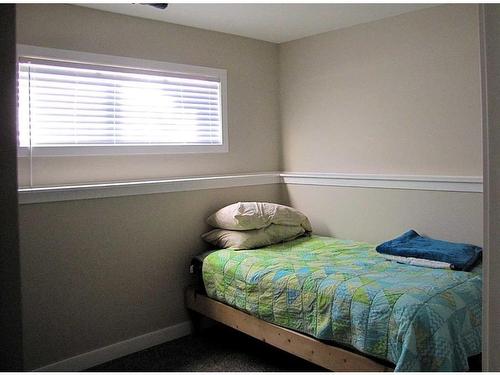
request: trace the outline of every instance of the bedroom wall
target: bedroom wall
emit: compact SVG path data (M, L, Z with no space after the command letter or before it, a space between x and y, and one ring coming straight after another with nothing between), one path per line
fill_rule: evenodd
M447 180L449 176L482 176L482 151L478 5L456 4L434 7L301 39L280 45L280 89L283 153L283 171L360 174L406 176L433 176ZM480 193L428 192L413 190L384 190L369 188L327 187L288 185L287 189L288 203L308 211L319 233L376 242L393 236L411 227L425 234L451 240L482 244L482 197ZM359 214L364 225L359 225Z
M485 181L485 256L483 301L483 322L483 371L500 371L500 359L497 354L500 343L500 294L499 290L500 280L498 272L493 271L500 266L500 237L499 233L500 223L500 131L499 125L500 119L500 6L496 4L482 5L482 26L483 86L484 131Z
M18 4L17 31L17 43L46 47L170 62L226 69L228 80L228 108L229 152L221 154L210 154L106 156L35 158L33 165L33 179L35 185L138 179L155 179L174 176L272 171L280 170L280 145L278 91L278 48L276 44L221 33L116 14L70 5ZM20 185L27 185L29 181L29 158L22 158L20 165Z
M258 186L37 204L21 204L20 209L20 227L25 361L27 369L34 369L108 345L177 324L187 320L182 294L189 280L188 267L190 256L205 248L198 236L208 228L203 221L212 211L237 200L281 201L281 188L278 184ZM278 93L278 50L275 44L224 34L120 15L69 5L17 5L18 43L54 48L69 49L221 68L228 70L229 153L223 154L35 159L34 181L38 184L67 183L136 179L155 179L175 176L272 171L280 169ZM20 163L21 183L26 184L27 172L26 163Z

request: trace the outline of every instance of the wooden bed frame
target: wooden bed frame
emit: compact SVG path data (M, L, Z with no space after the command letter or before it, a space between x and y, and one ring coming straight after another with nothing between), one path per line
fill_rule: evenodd
M185 294L186 307L190 310L198 313L285 351L332 371L362 371L366 372L379 371L393 371L393 368L359 354L325 343L313 338L259 319L239 310L210 298L203 294L196 291L195 287L188 287Z

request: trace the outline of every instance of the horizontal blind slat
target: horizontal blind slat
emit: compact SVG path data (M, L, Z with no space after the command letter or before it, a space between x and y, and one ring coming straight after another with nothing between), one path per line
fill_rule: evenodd
M100 121L95 121L97 118L104 119L105 123L109 122L118 123L136 122L153 123L160 123L165 120L173 122L189 122L195 125L199 121L211 122L215 124L219 122L219 117L203 116L198 117L178 116L172 116L161 118L147 118L138 116L132 117L134 116L120 117L119 116L113 117L112 115L108 116L96 116L92 115L84 116L72 116L58 115L56 116L32 115L32 125L37 124L41 126L46 123L51 123L56 120L60 120L60 122L77 122L89 120L93 122L98 122Z
M219 84L218 80L207 80L196 78L184 78L164 75L144 74L127 73L98 70L73 68L66 69L62 67L33 64L26 64L20 63L19 75L24 78L30 75L42 78L49 77L53 80L77 79L82 80L96 80L122 82L137 82L142 83L146 82L157 83L166 83L174 85L205 87L217 87Z
M115 88L119 88L123 90L132 89L167 91L199 92L208 93L217 93L219 86L218 84L213 86L195 85L194 84L186 85L167 83L141 82L129 81L119 81L95 79L91 80L84 80L75 78L73 79L68 78L64 80L60 79L53 79L49 76L42 76L34 74L30 74L30 78L20 77L21 81L28 78L34 87L51 87L55 88L60 87L64 88L69 85L76 88L84 89L111 90Z
M72 89L62 88L55 90L48 88L41 88L33 86L30 89L33 101L40 95L49 95L78 98L80 97L85 98L91 98L95 97L100 98L116 98L119 100L131 100L131 94L114 93L113 91L89 91L81 90L77 91ZM195 100L199 99L204 100L218 100L218 95L213 94L178 92L173 92L163 95L156 95L157 98L162 98L174 100L185 100L191 99Z
M222 139L213 136L189 137L189 139L181 136L177 137L173 136L169 142L159 142L153 137L146 137L142 140L136 137L123 137L112 143L107 139L96 139L93 137L80 136L77 138L70 136L61 136L56 139L40 137L40 141L33 145L33 147L40 146L61 146L85 143L89 145L96 144L112 146L116 144L131 144L129 145L138 144L148 144L165 145L183 143L195 144L198 141L220 144Z
M113 129L117 132L121 129L132 130L136 129L146 133L150 129L187 129L192 130L193 128L202 131L208 129L216 131L219 131L217 124L211 123L206 123L202 125L194 127L186 127L186 125L178 122L153 124L135 123L117 124L110 122L106 124L102 123L97 124L93 123L80 123L72 127L73 124L69 123L57 123L45 124L32 131L47 131L52 130L54 131L66 129Z
M51 101L39 101L31 105L32 110L35 109L55 109L53 110L61 109L97 109L104 110L110 107L114 102L92 103L80 103L82 102L74 103L69 101L65 102L57 101L59 102ZM131 111L154 111L162 113L166 111L165 107L159 104L141 105L123 105L118 103L114 103L115 106L119 106L121 108L126 108ZM213 111L216 105L207 103L205 104L186 104L182 103L169 106L169 108L187 110L201 110L199 111L208 110Z

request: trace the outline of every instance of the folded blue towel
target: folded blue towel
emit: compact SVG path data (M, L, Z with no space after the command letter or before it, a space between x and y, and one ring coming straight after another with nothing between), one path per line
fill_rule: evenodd
M454 243L420 236L415 230L411 230L394 239L383 243L375 247L379 253L398 256L419 258L449 263L451 268L457 270L469 271L481 257L482 253L482 248L470 244Z

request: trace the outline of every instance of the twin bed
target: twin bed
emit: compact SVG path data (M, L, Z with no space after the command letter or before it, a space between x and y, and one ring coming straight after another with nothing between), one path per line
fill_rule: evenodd
M278 244L251 250L224 249L211 252L202 259L203 288L197 290L190 287L185 295L188 308L331 370L364 371L461 371L469 369L467 359L481 353L481 265L477 266L470 272L412 266L385 260L370 244L313 235Z

